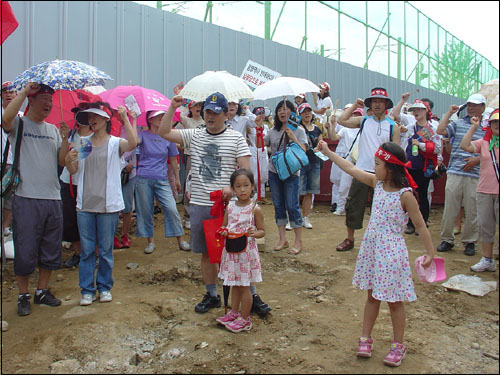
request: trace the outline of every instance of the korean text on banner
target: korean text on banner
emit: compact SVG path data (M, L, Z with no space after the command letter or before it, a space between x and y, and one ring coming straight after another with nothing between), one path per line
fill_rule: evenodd
M254 89L266 82L273 80L281 76L281 74L250 60L249 59L240 77L250 88Z

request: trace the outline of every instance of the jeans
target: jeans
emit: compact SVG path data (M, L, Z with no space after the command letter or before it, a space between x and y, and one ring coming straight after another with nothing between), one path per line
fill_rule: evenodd
M162 208L164 215L164 223L165 237L176 237L184 235L179 212L178 214L176 203L172 193L171 187L168 179L160 180L149 179L137 176L136 183L136 192L137 231L135 236L142 237L152 238L154 233L153 211L154 209L154 197L156 197Z
M77 214L78 226L80 234L81 244L81 251L79 267L79 284L82 294L88 294L95 295L96 287L94 284L94 276L96 261L96 245L98 246L99 258L99 264L96 279L97 289L100 293L104 291L110 291L113 286L113 278L112 273L114 260L113 259L113 239L117 228L119 217L119 213L92 213L79 211Z
M285 226L289 220L291 228L298 228L302 227L303 223L301 212L299 206L299 176L293 176L284 181L280 180L277 174L273 172L269 172L269 184L272 195L273 204L275 209L275 219L277 226ZM287 217L287 211L288 213L288 220Z

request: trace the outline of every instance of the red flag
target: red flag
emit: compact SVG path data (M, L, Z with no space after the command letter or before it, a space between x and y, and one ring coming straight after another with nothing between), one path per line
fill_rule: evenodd
M13 13L10 5L8 1L1 1L1 7L2 5L1 12L1 44L13 33L18 26L18 22Z

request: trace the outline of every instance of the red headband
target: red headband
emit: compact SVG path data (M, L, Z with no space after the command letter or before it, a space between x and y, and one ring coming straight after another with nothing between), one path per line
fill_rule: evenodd
M388 163L399 165L404 167L405 175L412 189L417 190L418 186L415 182L412 177L409 173L407 169L411 167L411 161L404 163L389 152L379 147L379 148L375 154L375 156L384 161Z
M388 95L386 90L381 88L376 88L371 91L371 96L380 95L381 95L388 98Z

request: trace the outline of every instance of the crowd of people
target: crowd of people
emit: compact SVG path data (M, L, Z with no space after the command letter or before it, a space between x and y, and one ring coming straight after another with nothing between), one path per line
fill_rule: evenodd
M409 104L410 94L405 92L395 106L384 88L375 86L366 99L355 99L338 117L330 96L330 83L319 83L319 94L313 95L314 106L308 103L305 94L296 95L294 103L285 99L277 104L273 119L269 108L255 107L252 111L242 103L230 102L219 91L209 95L204 102L188 102L186 114L174 123L174 112L186 104L182 96L174 96L167 111L151 111L146 114L148 128L138 132L136 114L121 106L113 110L107 102L81 103L73 109L76 124L71 131L65 122L56 125L45 122L52 109L53 88L43 84L29 83L18 94L10 90L11 82L2 84L2 171L2 175L12 166L16 142L21 142L19 161L20 182L12 198L2 197L3 235L9 237L11 229L15 248L14 271L19 291L17 311L21 317L31 314L29 277L37 267L40 271L33 303L57 306L62 303L48 289L51 272L62 267L79 267L80 306L91 305L99 295L100 302L110 302L113 283L113 248L130 248L129 230L134 206L137 218L136 238L148 238L143 252L150 255L155 251L153 218L156 198L163 213L164 237L176 237L180 250L201 254L201 272L207 293L193 309L201 314L222 305L217 290L217 278L232 289L231 310L215 321L234 333L252 329L251 312L264 316L273 309L258 296L255 283L263 281L256 239L264 237L266 228L260 205L270 203L266 198L266 186L270 190L279 240L273 249L295 255L307 248L302 239L302 228L313 229L310 217L315 195L320 194L320 172L324 163L321 153L331 160L332 213L345 218L346 237L335 249L342 252L354 249L354 232L363 228L365 209L371 199L370 221L361 242L354 273L353 284L368 292L357 356L370 358L373 343L372 332L382 300L388 303L393 326L393 341L384 364L399 367L406 353L404 341L405 313L403 302L416 300L404 234L419 236L425 249L423 267L430 267L435 251L446 252L454 247L454 225L463 205L465 221L461 238L467 256L475 255L475 245L481 237L482 259L470 268L475 272L496 271L493 249L498 222L498 169L499 109L488 113L484 96L475 93L467 100L465 117L450 120L461 108L454 104L440 121L432 113L433 102L427 98L418 98ZM440 246L434 248L428 229L432 181L442 175L442 149L450 148ZM228 203L222 225L217 232L226 239L219 266L210 262L203 222L213 218L211 193L221 191L222 199ZM307 156L308 163L285 180L278 174L272 157L294 142ZM73 256L62 265L61 240L72 242ZM111 119L115 115L122 123L122 137L111 136ZM182 219L176 203L177 193L181 193L185 213ZM299 115L299 126L288 126L291 115ZM339 141L335 152L331 151L325 139ZM92 152L86 154L76 145L90 143ZM286 229L295 232L292 247L287 239ZM124 221L121 236L116 233L120 215ZM24 114L19 111L27 98L28 109ZM185 239L184 228L190 231L189 244Z

